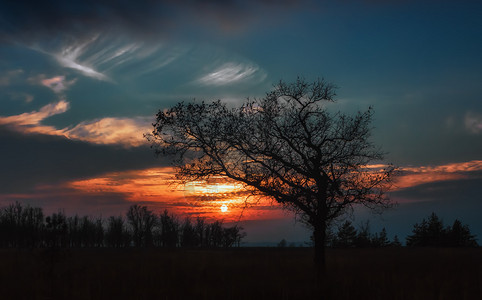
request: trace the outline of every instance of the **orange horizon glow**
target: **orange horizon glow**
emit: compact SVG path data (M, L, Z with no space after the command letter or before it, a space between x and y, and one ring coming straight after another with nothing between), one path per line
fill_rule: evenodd
M229 181L222 177L214 177L205 181L194 181L183 185L178 183L174 178L175 170L171 167L162 167L109 173L93 178L68 182L67 187L89 194L99 194L106 193L119 194L125 199L132 202L151 202L157 206L161 206L176 214L194 216L198 215L213 219L222 219L228 221L265 219L282 218L286 216L286 212L282 210L281 206L266 198L250 196L241 184ZM465 172L482 171L482 161L468 161L470 162L447 164L448 165L411 167L400 168L400 175L395 178L393 192L428 183L469 178ZM385 165L375 165L368 168L381 168Z
M122 194L126 200L134 202L152 202L158 204L162 203L171 212L182 215L201 215L213 219L222 219L226 221L237 221L241 218L245 220L279 218L285 215L280 206L274 205L269 199L249 197L248 193L241 184L229 182L219 176L206 181L198 181L190 182L184 185L180 184L174 180L174 169L170 167L128 171L108 173L98 177L89 179L72 181L67 184L68 187L87 193L113 193ZM224 205L226 210L222 211Z

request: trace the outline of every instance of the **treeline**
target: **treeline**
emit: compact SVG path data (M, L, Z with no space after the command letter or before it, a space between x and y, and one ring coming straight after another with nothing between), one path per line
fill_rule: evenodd
M182 220L166 210L158 215L145 206L133 205L129 208L125 216L112 216L106 219L75 215L68 217L61 211L48 216L44 215L42 208L21 205L17 202L0 209L0 247L38 248L43 247L111 247L115 248L134 247L227 247L240 246L241 241L246 235L241 227L236 225L229 227L224 226L221 220L208 223L205 218L199 217L192 219L187 217Z
M452 225L445 227L441 219L433 212L426 221L424 218L421 223L416 223L412 229L413 234L408 236L406 239L407 246L419 246L442 247L477 247L476 236L471 234L469 227L467 225L463 225L457 218Z
M332 247L339 248L360 247L358 248L371 247L386 247L391 246L398 247L402 246L397 235L393 240L389 239L385 227L379 233L371 233L369 221L360 224L358 231L350 221L346 221L337 228L337 232L328 231L327 246Z
M443 221L433 212L427 219L423 219L421 223L416 223L413 227L412 234L406 237L406 246L413 247L478 247L476 236L471 233L469 227L456 219L451 226L444 226ZM380 232L373 234L370 231L370 227L368 221L360 225L357 230L350 221L346 221L338 227L336 232L328 231L327 246L344 248L351 247L398 247L402 246L398 236L394 236L393 241L388 238L385 227Z

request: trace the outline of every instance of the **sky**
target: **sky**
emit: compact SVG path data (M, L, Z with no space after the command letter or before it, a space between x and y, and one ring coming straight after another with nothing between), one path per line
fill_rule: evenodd
M390 197L397 206L379 215L358 208L350 218L356 225L369 219L375 232L385 226L390 237L396 234L403 240L415 223L435 212L449 225L458 218L482 239L482 56L482 3L478 1L289 1L234 1L173 1L53 0L49 1L1 1L0 6L0 207L17 202L43 207L47 214L61 209L68 215L76 214L98 216L123 215L131 204L145 205L157 212L167 209L181 216L201 216L242 224L246 229L248 243L277 242L283 238L295 242L308 241L309 233L292 215L267 199L247 205L237 186L215 179L207 183L195 182L183 187L172 183L173 171L169 157L156 157L142 134L151 132L156 112L182 101L219 99L237 106L248 97L261 97L280 80L291 81L301 76L310 81L322 77L338 86L335 109L349 113L374 107L373 141L386 152L386 161L398 166L400 171ZM223 204L228 206L228 212L220 212Z

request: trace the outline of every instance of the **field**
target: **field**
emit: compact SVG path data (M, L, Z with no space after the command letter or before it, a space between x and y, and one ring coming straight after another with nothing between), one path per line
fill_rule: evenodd
M117 250L101 248L97 249L41 250L24 250L6 249L0 250L0 299L324 299L482 299L482 249L420 249L398 248L370 249L329 249L327 256L327 276L325 289L317 287L312 265L312 248L240 248L225 250L179 249L168 250L160 249L125 249Z

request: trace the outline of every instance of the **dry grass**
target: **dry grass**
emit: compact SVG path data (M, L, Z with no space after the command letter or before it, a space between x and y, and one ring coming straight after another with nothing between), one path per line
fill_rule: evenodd
M56 251L48 250L0 250L0 299L321 299L323 295L328 299L482 299L482 249L340 249L328 251L328 275L324 292L316 287L312 265L312 249L302 248L242 248L226 250L177 249L173 250L99 249L85 249Z

